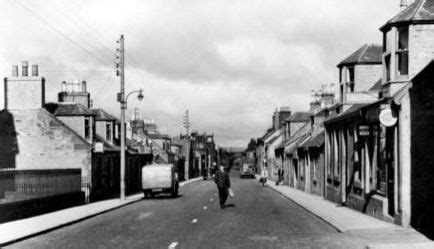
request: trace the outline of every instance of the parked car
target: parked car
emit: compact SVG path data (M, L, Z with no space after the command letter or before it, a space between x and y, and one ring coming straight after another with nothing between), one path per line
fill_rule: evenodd
M179 185L178 178L174 165L170 164L153 164L142 167L142 190L144 194L145 198L153 198L156 194L165 193L171 194L172 197L177 197L178 193Z
M250 178L254 178L254 172L253 165L249 164L243 164L243 165L240 171L240 178L248 177Z

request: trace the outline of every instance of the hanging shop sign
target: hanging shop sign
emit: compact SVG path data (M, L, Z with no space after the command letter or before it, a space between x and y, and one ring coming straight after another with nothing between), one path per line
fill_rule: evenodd
M103 153L104 151L104 147L103 143L99 142L96 142L94 145L94 152L99 153Z
M363 125L359 126L359 135L362 136L369 136L370 134L370 127L366 125Z
M390 108L386 108L381 111L379 117L380 123L386 127L391 127L395 125L397 121L397 119L394 114Z

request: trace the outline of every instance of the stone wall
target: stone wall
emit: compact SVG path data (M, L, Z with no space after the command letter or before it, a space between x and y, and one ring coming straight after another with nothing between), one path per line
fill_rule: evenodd
M422 24L424 25L416 25L410 26L409 35L409 79L413 78L417 74L432 60L434 59L434 25Z
M370 88L382 77L382 66L381 64L379 65L356 65L355 68L354 91L357 92L367 91Z
M75 132L83 138L84 138L85 134L84 127L84 116L58 116L57 118L67 125L69 127L75 131Z
M24 170L41 169L70 169L75 168L82 169L82 177L85 179L90 177L91 153L91 146L70 129L63 124L44 109L34 109L32 110L4 110L0 112L0 153L0 168L8 168Z

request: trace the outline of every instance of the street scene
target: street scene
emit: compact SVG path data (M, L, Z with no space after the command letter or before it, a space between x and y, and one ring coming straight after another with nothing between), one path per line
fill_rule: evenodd
M4 10L0 18L0 75L4 76L0 88L0 247L11 248L376 248L434 248L434 63L434 0L275 1L247 0L126 1L110 0L0 0Z

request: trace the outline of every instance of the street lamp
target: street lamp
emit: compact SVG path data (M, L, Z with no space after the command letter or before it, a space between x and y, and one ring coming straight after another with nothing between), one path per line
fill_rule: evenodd
M138 93L138 97L137 95L138 100L142 101L144 97L143 95L143 91L142 89L133 91L129 93L128 93L125 98L125 93L123 92L124 88L121 88L121 91L118 95L118 100L121 104L121 155L120 182L120 198L122 201L125 200L125 144L126 140L125 135L125 111L127 108L127 101L129 96L134 93Z

